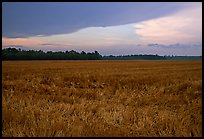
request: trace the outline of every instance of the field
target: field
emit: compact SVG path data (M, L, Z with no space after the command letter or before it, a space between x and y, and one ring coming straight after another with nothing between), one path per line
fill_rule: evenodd
M188 137L195 136L202 136L202 61L2 61L2 137L21 136L27 137L32 136L97 136L132 136L136 137L143 136L184 136Z

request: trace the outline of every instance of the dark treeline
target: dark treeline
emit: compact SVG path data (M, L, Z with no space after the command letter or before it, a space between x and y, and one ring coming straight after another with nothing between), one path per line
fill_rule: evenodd
M2 59L5 60L97 60L102 59L102 56L96 51L92 53L87 53L83 51L80 53L77 52L73 50L69 51L61 52L63 51L58 52L54 52L50 51L45 52L41 50L37 51L33 50L24 50L13 48L7 48L2 50Z
M152 55L131 55L119 56L115 56L109 55L111 56L103 56L103 59L106 60L202 60L202 56L172 56L174 55L170 56L166 56Z
M202 60L202 56L169 56L149 55L134 55L114 56L111 55L109 56L104 56L100 55L97 51L90 53L89 52L87 53L83 51L80 53L73 50L69 51L61 52L63 51L55 52L49 51L45 52L41 50L35 51L37 50L24 50L13 48L6 48L2 50L2 60Z
M164 56L154 55L148 55L144 54L146 55L131 55L117 56L111 56L113 55L108 56L104 56L103 59L108 60L166 60L168 59Z

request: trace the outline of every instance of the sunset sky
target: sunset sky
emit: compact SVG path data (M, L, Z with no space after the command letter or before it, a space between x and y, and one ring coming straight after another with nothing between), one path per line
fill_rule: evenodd
M61 51L72 50L90 52L97 50L101 55L116 55L139 54L180 55L202 55L202 2L58 2L41 2L37 3L31 2L2 2L2 48L13 46L20 46L25 49Z

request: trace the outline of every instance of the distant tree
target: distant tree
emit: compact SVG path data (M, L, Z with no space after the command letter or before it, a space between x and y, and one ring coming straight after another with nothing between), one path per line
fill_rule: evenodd
M73 50L72 50L68 53L72 54L76 54L77 52Z
M86 52L82 51L81 53L82 55L86 55Z
M53 54L55 52L49 51L47 51L47 54Z

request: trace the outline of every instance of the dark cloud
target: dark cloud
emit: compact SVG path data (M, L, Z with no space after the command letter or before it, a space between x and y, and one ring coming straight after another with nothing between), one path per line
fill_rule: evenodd
M191 44L182 44L178 43L166 45L164 44L150 43L152 44L147 44L147 46L154 47L162 48L167 49L191 49L194 48L192 49L202 48L202 44L201 43Z
M72 45L65 44L53 43L43 43L39 45L50 46L70 46Z
M153 44L149 44L145 45L141 44L135 45L121 45L111 46L107 49L103 48L98 49L98 52L103 55L123 55L140 54L149 54L168 55L179 55L198 56L202 55L202 43L192 44L188 44L178 43L166 45L162 44L158 44L157 43ZM114 48L118 47L117 48L117 49Z
M40 45L52 45L54 44L46 43L44 43L42 44Z
M77 2L78 3L70 2L63 3L51 2L41 2L37 3L29 2L4 2L2 5L2 33L3 37L27 37L37 35L49 35L67 33L71 33L83 28L90 27L103 27L120 25L139 22L142 21L167 15L180 9L182 4L173 3L145 2L129 2L125 3L115 2Z

